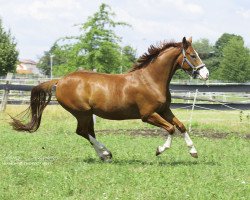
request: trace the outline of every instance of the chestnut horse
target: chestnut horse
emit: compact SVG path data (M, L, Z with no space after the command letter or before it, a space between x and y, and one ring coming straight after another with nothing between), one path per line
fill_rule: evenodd
M108 160L112 158L111 152L102 144L96 140L96 136L94 131L93 114L106 119L118 120L133 119L138 119L164 129L167 131L167 135L166 142L156 150L156 155L160 154L171 146L172 136L175 131L175 127L182 133L189 149L190 154L194 157L199 157L193 143L188 134L185 127L174 115L170 109L171 97L169 86L172 77L177 69L182 69L194 78L198 77L205 80L208 78L209 73L207 69L192 46L192 38L187 39L184 37L181 43L163 43L157 46L150 46L147 53L141 56L131 70L125 74L105 74L83 71L74 72L59 80L53 80L45 82L33 88L31 92L31 100L30 104L31 112L31 117L30 122L26 123L20 120L13 118L11 124L15 130L33 132L39 128L43 111L50 101L52 94L52 88L56 86L56 97L61 106L71 113L78 121L76 133L88 140L94 148L99 157L103 160Z

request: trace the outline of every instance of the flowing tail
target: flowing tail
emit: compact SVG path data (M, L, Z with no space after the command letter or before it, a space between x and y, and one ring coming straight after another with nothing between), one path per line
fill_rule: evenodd
M11 117L13 121L11 122L10 123L14 130L21 131L35 132L38 128L39 128L43 111L45 108L49 103L51 99L53 86L57 84L58 80L52 80L40 84L34 87L31 92L30 104L29 108L25 111L23 112L25 116L28 112L29 113L31 114L31 118L29 122L25 123L17 118Z

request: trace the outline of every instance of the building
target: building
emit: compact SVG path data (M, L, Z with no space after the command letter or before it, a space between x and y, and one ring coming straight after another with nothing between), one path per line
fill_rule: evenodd
M16 69L17 74L31 74L40 75L41 73L37 67L37 63L35 61L27 59L23 60L19 60L19 62Z

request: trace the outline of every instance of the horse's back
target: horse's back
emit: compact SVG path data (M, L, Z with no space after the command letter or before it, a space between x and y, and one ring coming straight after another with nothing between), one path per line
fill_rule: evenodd
M118 75L95 73L91 72L79 71L68 75L62 79L57 83L56 94L57 99L60 104L68 110L73 110L85 112L90 111L93 113L102 117L111 119L112 118L119 119L128 118L137 118L138 112L135 103L135 99L131 97L133 97L135 92L133 88L134 87L129 74L122 75Z

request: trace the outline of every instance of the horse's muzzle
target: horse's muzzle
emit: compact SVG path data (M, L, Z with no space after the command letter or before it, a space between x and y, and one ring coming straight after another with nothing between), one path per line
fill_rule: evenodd
M193 78L198 78L202 80L207 80L209 77L209 71L208 70L205 66L201 68L195 72L194 71Z

